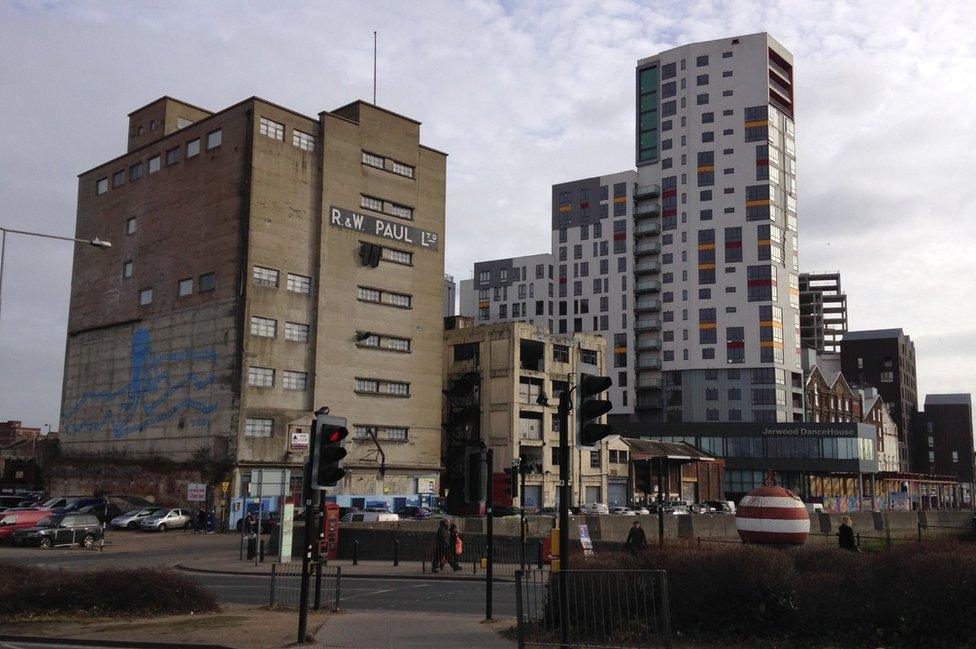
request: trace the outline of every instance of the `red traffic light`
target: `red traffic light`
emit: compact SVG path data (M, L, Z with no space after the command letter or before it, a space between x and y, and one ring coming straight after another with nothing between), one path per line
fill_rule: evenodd
M333 443L340 441L342 438L341 430L336 429L328 432L328 442Z

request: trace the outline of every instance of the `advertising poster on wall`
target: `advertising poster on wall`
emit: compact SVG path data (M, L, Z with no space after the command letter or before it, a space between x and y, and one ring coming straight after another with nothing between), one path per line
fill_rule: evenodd
M889 499L892 511L911 511L911 496L908 492L890 492Z

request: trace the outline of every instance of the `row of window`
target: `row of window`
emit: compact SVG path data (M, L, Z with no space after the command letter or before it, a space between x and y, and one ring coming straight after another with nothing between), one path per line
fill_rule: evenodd
M369 424L354 424L352 430L352 439L360 441L372 439L374 435L379 439L394 442L405 442L408 438L408 427ZM269 418L250 418L245 419L245 437L272 437L274 433L274 420Z
M188 141L183 145L169 148L165 152L166 167L178 164L182 154L188 159L197 156L200 151L201 139L197 137ZM139 180L143 175L143 161L131 164L127 169L116 170L111 177L111 185L113 189L123 186L126 182L126 174L128 170L128 182ZM206 150L210 150L219 147L222 142L222 129L217 129L206 134L205 139ZM149 175L160 171L162 164L162 154L157 154L148 158L145 164ZM109 189L109 177L104 177L96 180L95 194L100 195L105 194Z
M409 220L414 220L414 211L412 207L407 206L391 201L364 194L361 194L361 207L373 211L389 216L393 216Z
M406 397L410 397L410 383L386 379L364 378L357 377L355 380L355 391L359 393L380 395L385 396Z
M401 308L408 309L412 308L412 295L387 290L361 286L357 286L357 299L364 302L368 302Z
M248 385L252 387L269 388L275 388L276 371L274 368L270 368L255 366L248 367ZM284 370L282 373L282 386L284 390L303 391L307 389L308 378L308 374L305 372L290 370Z
M215 290L215 274L211 272L199 275L197 279L197 293L209 292ZM177 293L180 298L190 296L194 291L194 278L190 278L182 279L178 281ZM145 306L152 304L154 295L152 287L148 287L139 290L139 306ZM122 275L124 280L132 277L133 269L133 261L128 261L123 263Z
M513 266L511 280L513 282L528 281L529 277L525 266ZM483 286L491 283L491 270L480 270L478 276L478 283ZM497 281L504 284L509 282L509 268L502 268L498 270ZM536 264L535 269L535 279L544 279L546 274L546 264ZM553 279L553 267L550 263L548 266L548 275L549 279Z
M276 269L255 265L252 270L252 281L255 286L259 286L273 288L278 288L280 280L280 272ZM310 294L311 284L311 278L303 275L287 272L286 275L286 291L309 295Z
M415 179L415 167L402 162L363 150L362 153L362 164L394 173L407 178Z
M265 117L259 117L259 131L261 135L283 142L285 138L285 125L274 121ZM310 152L315 150L315 136L305 132L292 128L292 144L298 148Z
M270 338L277 338L277 320L260 316L252 315L250 319L250 334L256 336ZM310 336L310 325L302 323L290 322L286 321L284 325L284 336L285 340L303 343L308 343Z

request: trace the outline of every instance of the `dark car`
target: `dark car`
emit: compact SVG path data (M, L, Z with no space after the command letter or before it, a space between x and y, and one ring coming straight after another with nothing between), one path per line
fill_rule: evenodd
M101 524L94 515L73 513L64 515L52 515L39 520L34 527L14 532L13 541L15 545L36 545L46 549L58 546L78 545L87 548L93 547L98 540L102 538L103 532Z
M110 521L123 513L122 509L111 502L103 501L98 503L86 505L77 509L78 513L95 515L99 522L105 523Z
M80 510L93 506L105 505L105 498L85 497L84 498L80 498L62 507L55 508L51 510L53 514L63 515L74 512L80 512Z
M0 511L16 508L20 506L24 499L23 496L17 495L0 495Z

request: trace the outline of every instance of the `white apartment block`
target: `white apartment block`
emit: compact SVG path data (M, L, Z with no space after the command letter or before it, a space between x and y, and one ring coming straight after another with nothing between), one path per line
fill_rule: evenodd
M474 263L474 278L459 282L460 315L473 318L478 325L500 322L526 322L553 331L554 296L555 292L553 258L551 254L545 253L535 255L478 262Z
M639 186L659 185L660 199L663 366L665 378L665 417L667 421L802 421L802 375L800 349L792 55L769 35L762 33L683 46L640 60L637 67L637 131L636 150ZM636 211L642 211L644 200L638 200Z

